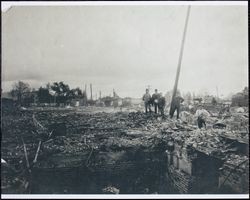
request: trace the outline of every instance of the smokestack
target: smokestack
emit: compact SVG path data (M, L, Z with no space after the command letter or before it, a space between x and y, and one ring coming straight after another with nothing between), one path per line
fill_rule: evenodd
M91 100L93 100L92 95L92 84L90 84L90 88L91 96Z
M87 84L85 84L85 91L84 91L87 99Z

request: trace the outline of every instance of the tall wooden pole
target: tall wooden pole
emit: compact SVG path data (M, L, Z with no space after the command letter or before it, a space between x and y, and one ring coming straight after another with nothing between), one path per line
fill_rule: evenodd
M187 28L188 22L189 17L190 13L191 6L189 4L188 8L186 18L184 30L183 35L181 46L180 53L179 57L177 70L176 75L175 82L173 90L171 105L171 107L170 112L171 110L173 105L173 101L176 95L178 86L179 75L180 73L181 65L183 53L185 40Z

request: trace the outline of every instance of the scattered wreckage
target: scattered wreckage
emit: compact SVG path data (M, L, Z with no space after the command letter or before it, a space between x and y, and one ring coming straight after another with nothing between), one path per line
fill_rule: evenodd
M234 193L248 193L248 189L244 186L249 185L247 172L249 168L248 150L249 142L248 113L233 113L229 116L212 116L207 120L210 125L207 129L197 129L195 118L189 112L181 116L181 120L163 119L154 113L148 114L140 112L117 112L113 113L99 112L77 112L67 109L65 110L39 110L33 111L25 110L15 113L4 114L2 122L2 158L5 164L2 174L2 193L9 193L131 193L213 193L223 191L226 185Z

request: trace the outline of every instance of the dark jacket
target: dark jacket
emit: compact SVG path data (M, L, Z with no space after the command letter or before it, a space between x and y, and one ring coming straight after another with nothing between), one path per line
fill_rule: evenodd
M158 103L159 97L160 97L159 94L155 94L155 92L152 96L152 102L154 103ZM156 99L157 101L158 102L155 101Z
M182 97L178 96L176 96L173 101L173 105L179 107L180 107L180 105L184 100Z
M151 99L151 95L148 93L147 93L143 95L143 98L142 98L145 103L149 103Z
M159 108L164 108L166 103L165 97L160 97L158 103Z

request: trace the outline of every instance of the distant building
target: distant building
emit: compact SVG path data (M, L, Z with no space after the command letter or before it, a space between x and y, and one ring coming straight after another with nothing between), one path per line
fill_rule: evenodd
M105 105L105 103L100 99L97 100L95 105L100 107L104 107Z
M124 98L122 100L122 106L126 106L124 107L128 106L132 106L132 98L128 97Z
M200 103L204 100L201 98L197 97L193 99L194 103L195 104Z
M208 104L213 102L213 99L216 99L214 97L210 95L206 95L205 97L204 95L203 102L203 103Z
M85 105L85 102L83 98L75 98L71 100L70 103L71 106L77 107Z
M123 102L122 98L118 97L114 97L116 98L113 98L113 105L114 107L118 107L122 105L122 100Z

